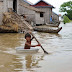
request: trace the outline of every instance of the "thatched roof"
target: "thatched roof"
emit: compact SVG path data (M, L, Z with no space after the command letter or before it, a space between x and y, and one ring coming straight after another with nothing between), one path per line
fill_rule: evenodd
M44 12L40 9L38 9L34 7L26 5L23 3L21 1L19 5L24 6L24 7L37 12Z

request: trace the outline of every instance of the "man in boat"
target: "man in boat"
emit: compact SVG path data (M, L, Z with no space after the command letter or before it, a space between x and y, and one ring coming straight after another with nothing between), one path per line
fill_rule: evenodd
M36 45L31 45L31 41L35 38L33 36L31 39L31 34L30 33L26 33L25 36L26 41L24 49L30 49L32 47L40 46L40 44Z

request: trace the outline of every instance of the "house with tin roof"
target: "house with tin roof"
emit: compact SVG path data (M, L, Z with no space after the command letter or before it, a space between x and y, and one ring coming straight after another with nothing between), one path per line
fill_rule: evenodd
M44 24L48 23L49 25L50 21L50 17L52 16L54 20L55 18L55 21L59 21L59 16L55 13L52 11L55 7L44 0L39 0L38 2L32 5L30 5L38 9L40 9L45 13L40 12L40 16L41 18L44 17Z

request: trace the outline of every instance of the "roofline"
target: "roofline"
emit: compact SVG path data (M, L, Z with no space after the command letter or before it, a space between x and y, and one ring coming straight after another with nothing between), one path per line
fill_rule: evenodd
M54 6L52 5L47 2L43 0L41 0L36 3L32 5L35 5L41 1L42 1L48 4L49 5Z
M32 4L25 0L22 1L24 1L30 5L32 5Z
M32 7L41 8L54 8L56 7L50 6L34 6Z
M43 11L34 7L29 6L25 5L22 3L21 3L18 5L24 6L24 7L34 11L37 12L43 12Z
M59 16L57 13L53 12L55 14Z

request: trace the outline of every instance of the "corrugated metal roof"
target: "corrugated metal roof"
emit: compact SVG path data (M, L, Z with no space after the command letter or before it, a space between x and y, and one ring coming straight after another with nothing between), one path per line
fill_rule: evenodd
M55 8L52 6L35 6L33 7L40 8Z
M24 7L37 12L44 12L40 9L38 9L34 7L23 4L25 3L20 2L20 5L23 6L24 6Z
M31 6L34 6L41 2L41 1L47 4L47 5L51 5L49 6L43 6L45 7L54 8L54 6L50 4L43 0L39 0L38 2ZM42 5L41 7L43 7ZM38 6L37 5L37 7L38 7ZM39 7L40 7L40 6L39 5Z
M55 14L59 16L57 13L53 12Z
M26 0L23 1L29 4L29 5L33 5L30 1Z

